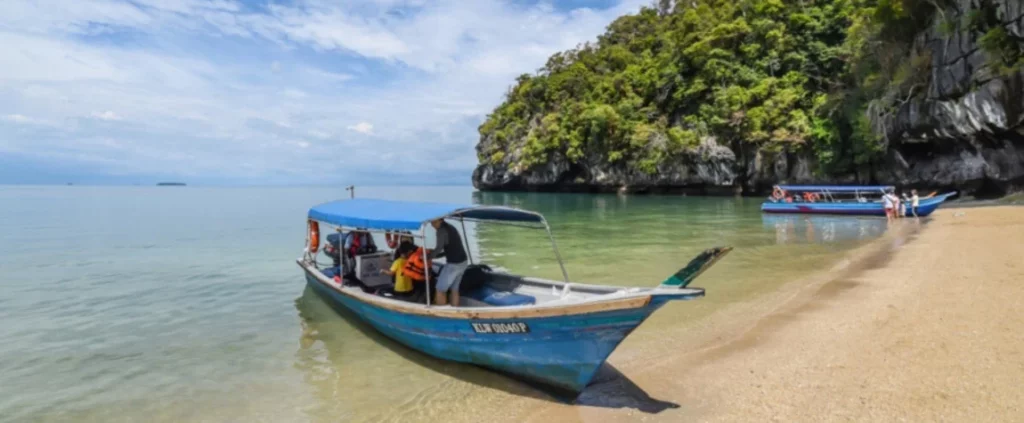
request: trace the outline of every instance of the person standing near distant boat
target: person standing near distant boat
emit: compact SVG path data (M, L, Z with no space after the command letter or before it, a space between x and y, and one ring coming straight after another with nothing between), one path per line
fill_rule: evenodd
M443 257L447 260L438 277L434 305L445 305L449 303L449 291L451 292L450 299L451 305L458 306L460 301L459 292L459 287L462 275L468 267L467 256L459 233L455 227L441 219L436 219L430 222L436 231L436 247L429 254L431 259Z
M787 192L777 185L773 186L773 191L771 199L774 202L784 202L787 196Z
M919 217L917 212L919 205L919 197L918 193L916 189L911 191L911 210L914 217Z
M905 217L906 213L906 209L909 199L905 192L901 192L896 195L897 201L895 210L897 218L901 218Z
M891 190L885 193L882 198L884 210L888 221L894 220L896 216L895 211L896 204L898 203L898 199Z

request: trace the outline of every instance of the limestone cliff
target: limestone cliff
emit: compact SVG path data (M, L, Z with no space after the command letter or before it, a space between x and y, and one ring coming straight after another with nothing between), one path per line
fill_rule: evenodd
M892 89L874 101L868 117L873 132L883 142L877 159L840 169L830 168L821 163L821 153L810 143L748 143L712 129L678 153L667 155L644 171L635 162L609 160L607 153L592 147L574 155L572 148L556 148L546 153L545 160L524 165L521 159L531 148L529 136L536 137L534 128L542 126L543 112L532 112L524 129L499 136L483 131L477 148L482 161L473 174L473 184L481 190L606 191L725 193L729 192L760 193L777 183L879 183L930 189L953 189L969 195L994 196L1024 190L1024 73L1017 62L1001 65L997 52L984 48L986 31L1001 26L1010 42L1024 48L1024 7L1021 0L952 0L932 2L940 7L904 53L906 61L921 57L930 58L915 83ZM674 108L663 106L656 92L653 101L670 127L686 127ZM667 137L655 131L639 149L652 151L668 143ZM977 26L979 10L988 13L988 26ZM673 89L662 85L660 91Z
M968 15L986 3L995 10L995 17L1008 34L1019 42L1024 39L1024 2L1012 0L986 2L959 0L944 10L945 20L937 20L929 31L920 35L915 41L916 46L931 55L930 78L926 94L915 96L899 105L897 112L880 120L875 126L890 140L887 159L875 176L880 182L953 189L985 195L1002 195L1024 189L1024 73L1020 70L1007 72L996 68L996 60L979 45L980 33L969 28Z

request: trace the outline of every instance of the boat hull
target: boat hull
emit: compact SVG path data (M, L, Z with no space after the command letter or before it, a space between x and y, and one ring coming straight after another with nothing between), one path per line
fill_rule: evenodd
M804 203L764 202L761 207L763 213L810 214L841 215L874 216L885 216L883 204L879 202L863 203L830 203L826 202L814 203ZM933 197L921 199L917 212L918 216L927 216L934 212L947 198L954 194L948 193ZM908 203L905 207L907 217L912 215L911 208Z
M582 391L615 348L639 325L670 298L653 297L639 307L561 316L505 318L501 319L470 319L432 316L404 313L364 301L354 296L345 294L337 287L314 275L315 270L304 268L307 284L325 300L336 306L344 307L385 335L411 348L441 359L478 365L520 377L573 393Z

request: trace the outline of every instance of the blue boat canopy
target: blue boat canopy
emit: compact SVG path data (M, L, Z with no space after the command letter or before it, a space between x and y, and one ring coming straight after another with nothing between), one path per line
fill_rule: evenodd
M885 191L895 189L895 186L854 186L832 185L778 185L778 187L786 191L809 192L822 192L826 191L836 193L872 192L875 191Z
M352 199L331 202L318 205L310 209L308 215L309 219L346 227L382 230L417 230L425 223L438 218L451 217L482 221L496 221L526 223L544 223L543 217L537 213L508 207L496 206L468 205L371 199Z

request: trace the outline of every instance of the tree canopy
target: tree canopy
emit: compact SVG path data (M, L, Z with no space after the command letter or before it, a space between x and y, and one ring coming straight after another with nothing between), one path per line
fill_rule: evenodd
M912 51L911 42L915 34L927 28L946 0L664 0L614 21L596 41L553 55L535 75L522 74L508 92L505 102L493 111L479 129L483 141L478 152L482 163L502 164L521 169L547 162L556 153L573 163L596 158L654 173L658 165L695 147L703 137L711 136L735 149L747 144L771 151L802 149L813 152L825 169L848 169L876 160L884 147L882 135L874 128L867 112L886 96L912 95L927 79L930 58ZM988 42L1011 62L1018 58L1003 34L993 34ZM873 113L886 113L883 106Z

